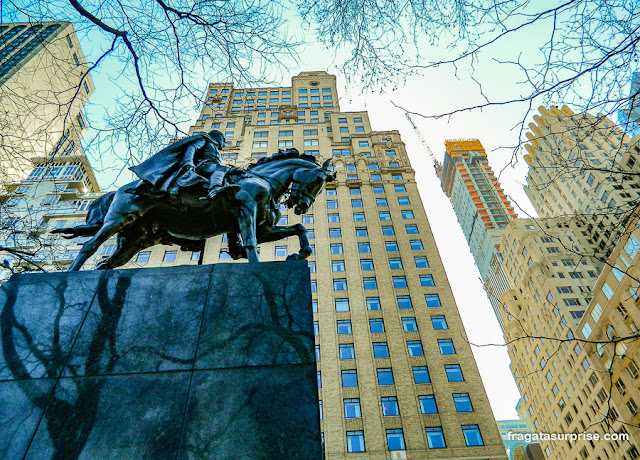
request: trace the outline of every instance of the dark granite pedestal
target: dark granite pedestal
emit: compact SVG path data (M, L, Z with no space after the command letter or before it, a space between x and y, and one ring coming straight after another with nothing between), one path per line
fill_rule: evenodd
M316 372L309 275L305 261L248 264L225 264L166 268L17 275L0 288L0 459L320 459L321 453Z

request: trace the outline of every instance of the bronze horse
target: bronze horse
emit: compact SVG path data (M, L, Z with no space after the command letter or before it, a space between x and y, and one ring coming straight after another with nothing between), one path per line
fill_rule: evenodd
M136 192L139 181L132 182L95 200L89 208L85 224L73 228L54 230L68 238L79 236L93 236L82 247L79 254L70 266L69 271L79 270L86 261L111 235L118 234L118 243L115 253L97 265L99 269L114 268L125 264L140 250L158 244L179 244L185 250L200 250L203 239L225 233L229 235L229 251L234 260L245 256L251 262L258 262L257 244L297 235L300 240L300 251L291 255L287 259L306 259L312 252L303 224L278 227L280 213L277 205L281 197L292 187L286 203L297 214L306 213L326 182L334 181L335 175L329 171L329 159L321 167L311 155L301 154L295 149L289 149L262 159L237 174L235 182L241 189L233 196L219 196L211 200L200 200L204 191L194 187L184 190L180 195L181 204L165 198L159 199L151 194L141 194Z

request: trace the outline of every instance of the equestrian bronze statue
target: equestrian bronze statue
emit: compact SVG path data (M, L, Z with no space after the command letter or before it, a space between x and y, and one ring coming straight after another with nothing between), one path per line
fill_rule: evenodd
M304 225L275 226L280 219L279 201L289 191L285 204L297 214L306 213L325 184L336 179L329 169L329 160L320 166L312 155L301 154L295 149L288 149L259 160L245 169L229 168L221 165L218 150L224 139L219 131L212 131L208 134L200 133L173 144L136 167L130 168L141 178L95 200L89 207L85 224L72 228L54 230L67 238L92 236L84 243L69 271L79 270L107 239L117 233L117 248L114 254L97 265L97 269L108 269L122 266L141 250L157 244L179 244L183 250L201 250L204 239L220 234L228 234L229 252L234 259L246 257L251 262L258 262L257 244L297 235L301 249L287 259L305 259L312 253Z

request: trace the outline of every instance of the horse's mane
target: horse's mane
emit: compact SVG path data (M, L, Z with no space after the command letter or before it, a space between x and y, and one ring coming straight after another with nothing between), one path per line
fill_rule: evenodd
M308 161L317 165L319 165L316 159L313 155L304 154L300 154L297 149L288 149L286 150L280 150L268 157L261 157L256 163L246 166L249 170L261 165L271 162L291 158L297 158Z

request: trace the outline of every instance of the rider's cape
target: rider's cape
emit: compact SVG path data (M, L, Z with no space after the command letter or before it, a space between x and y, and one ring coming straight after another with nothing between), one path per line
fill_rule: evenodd
M175 185L177 179L181 177L185 172L184 153L189 144L202 138L215 145L215 141L210 137L208 133L197 133L189 137L183 139L172 144L146 160L140 164L129 168L132 171L142 180L152 185L153 189L159 191L170 192Z

